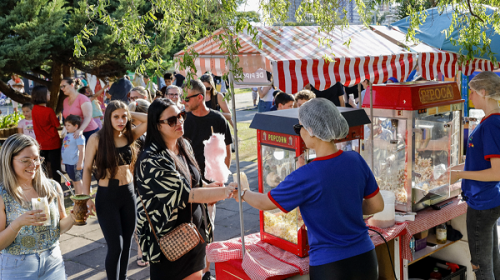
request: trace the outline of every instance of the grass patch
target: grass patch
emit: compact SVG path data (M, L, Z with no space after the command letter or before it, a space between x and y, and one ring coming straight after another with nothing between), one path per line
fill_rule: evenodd
M253 91L249 88L235 88L235 94L251 93Z
M250 123L238 123L239 150L239 155L240 161L257 161L257 130L250 128L249 129ZM232 161L236 160L236 153L232 153ZM234 131L231 126L232 135L234 135Z

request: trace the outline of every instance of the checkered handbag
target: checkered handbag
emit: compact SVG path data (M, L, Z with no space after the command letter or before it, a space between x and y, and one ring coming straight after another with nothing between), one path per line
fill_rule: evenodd
M193 249L200 243L205 243L204 239L199 232L197 228L192 222L192 203L191 206L191 223L183 223L175 228L167 234L162 237L163 238L158 239L153 226L150 220L148 213L140 195L138 191L138 193L142 204L148 221L152 231L159 245L161 250L165 256L169 261L174 262Z

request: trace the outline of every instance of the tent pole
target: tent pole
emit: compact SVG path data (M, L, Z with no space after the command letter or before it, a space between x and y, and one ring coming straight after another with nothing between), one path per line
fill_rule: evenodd
M370 81L369 83L370 87L370 121L371 119L370 126L370 132L371 152L371 166L373 172L374 170L374 141L373 120L373 85Z
M237 177L238 189L239 207L240 221L240 225L242 248L242 256L246 255L245 254L244 227L243 210L241 195L242 191L240 181L240 177L239 154L239 148L237 124L236 111L235 97L236 97L234 90L234 79L232 70L232 67L230 67L229 77L231 97L232 99L232 114L234 133L234 141L236 160Z

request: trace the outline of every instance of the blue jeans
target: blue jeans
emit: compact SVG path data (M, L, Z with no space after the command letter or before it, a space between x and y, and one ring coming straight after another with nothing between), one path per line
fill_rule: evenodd
M65 268L59 245L55 246L57 247L39 253L24 255L13 255L4 253L0 254L1 269L0 270L0 279L44 279L48 280L61 279L66 279Z
M258 104L258 112L266 112L270 111L270 110L272 106L272 102L267 102L260 100Z
M498 246L497 221L500 217L500 205L498 207L486 210L476 210L468 207L466 219L467 219L467 226L468 240L471 257L471 262L473 266L478 266L478 269L473 269L476 276L476 280L489 280L500 279L500 259Z
M91 135L99 131L99 128L96 129L91 131L85 132L83 132L83 135L85 139L85 146L88 142L88 138L89 139Z

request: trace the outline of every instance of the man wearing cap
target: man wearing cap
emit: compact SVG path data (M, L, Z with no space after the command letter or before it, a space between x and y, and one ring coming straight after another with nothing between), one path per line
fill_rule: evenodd
M11 80L8 81L7 84L16 91L23 93L24 93L24 83L22 79L17 75L16 74L12 74L11 76ZM12 103L14 112L18 112L18 106L19 104L15 101L12 100Z

